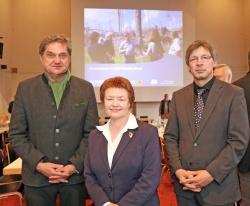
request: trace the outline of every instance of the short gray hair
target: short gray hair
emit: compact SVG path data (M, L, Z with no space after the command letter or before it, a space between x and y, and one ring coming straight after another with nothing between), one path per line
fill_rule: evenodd
M52 43L57 42L63 44L65 44L67 46L67 50L70 56L71 56L72 49L71 47L71 43L69 39L70 38L68 38L64 35L60 34L56 34L54 35L50 35L44 38L41 42L39 46L39 54L42 56L44 53L48 45Z

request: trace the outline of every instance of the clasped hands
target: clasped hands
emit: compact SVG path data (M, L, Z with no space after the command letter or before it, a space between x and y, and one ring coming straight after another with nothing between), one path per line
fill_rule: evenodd
M72 164L64 165L47 162L39 162L37 165L36 169L41 173L47 177L48 177L49 184L50 183L68 183L68 179L76 170L75 166Z
M201 192L202 188L206 186L214 180L214 179L207 170L199 170L193 171L181 169L178 169L175 173L175 174L179 180L180 184L182 184L184 190L189 190L195 192Z

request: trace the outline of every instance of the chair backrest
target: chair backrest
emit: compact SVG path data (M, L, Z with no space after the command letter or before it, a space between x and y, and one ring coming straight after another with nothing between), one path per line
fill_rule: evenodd
M6 193L0 194L0 205L3 206L23 206L23 197L21 193L17 192L8 192L10 193Z
M5 139L6 138L6 134L5 133L1 133L3 134L0 134L0 176L4 175L2 173L3 168L9 164L10 162L9 157L8 150Z
M144 116L140 116L139 120L143 121L144 122L149 123L149 117L145 115Z
M22 190L23 186L22 182L21 175L5 175L0 177L0 194L3 194L13 192L20 192ZM1 203L0 205L1 206Z
M18 157L12 148L10 143L9 142L8 134L7 132L3 132L5 133L0 134L0 166L0 176L4 175L3 174L2 172L4 167L11 163L13 161L17 159Z

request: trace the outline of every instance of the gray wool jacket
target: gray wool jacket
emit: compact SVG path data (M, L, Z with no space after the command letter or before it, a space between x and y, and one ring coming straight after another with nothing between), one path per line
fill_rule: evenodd
M48 84L48 81L44 74L32 78L21 82L18 87L11 119L9 135L10 141L17 155L23 159L22 174L23 184L38 187L48 185L48 178L36 171L36 167L39 161L58 163L65 165L70 163L74 164L80 174L73 174L69 179L69 184L74 184L83 182L84 180L82 175L84 159L88 143L88 136L90 132L97 125L98 119L96 101L93 86L88 82L73 76L72 75L65 88L58 110L56 104L52 90Z

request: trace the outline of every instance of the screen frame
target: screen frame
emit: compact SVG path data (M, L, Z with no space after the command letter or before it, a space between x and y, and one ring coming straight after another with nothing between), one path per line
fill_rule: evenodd
M183 48L185 54L185 49L189 43L195 39L195 20L194 16L192 16L195 4L193 0L188 3L182 3L181 4L182 0L173 0L169 1L169 4L162 4L161 0L150 1L146 1L143 3L143 7L141 7L141 3L130 0L120 2L109 0L104 2L96 0L87 0L83 2L82 0L71 0L71 29L72 51L72 57L71 70L72 74L80 78L84 78L84 72L83 68L84 62L84 39L83 26L81 26L83 23L83 8L109 8L114 9L118 8L125 9L136 9L169 10L179 10L183 11ZM135 92L136 102L159 102L162 98L163 94L168 93L171 97L173 92L181 88L179 87L135 87ZM184 86L192 82L192 77L189 73L188 69L185 65L184 57L183 62L184 67L183 72L183 84ZM96 97L98 102L100 102L99 93L99 87L95 87L95 91Z

